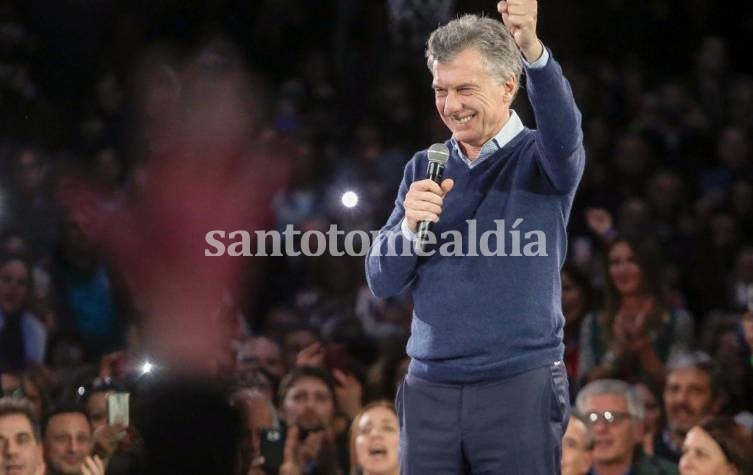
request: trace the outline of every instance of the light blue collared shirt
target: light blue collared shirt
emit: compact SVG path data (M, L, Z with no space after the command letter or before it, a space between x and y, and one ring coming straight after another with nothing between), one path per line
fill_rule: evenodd
M499 132L482 146L477 158L473 160L469 159L462 150L457 140L452 137L451 142L455 150L464 163L470 168L474 167L485 160L508 143L524 129L522 122L514 110L510 109L510 116L508 120Z

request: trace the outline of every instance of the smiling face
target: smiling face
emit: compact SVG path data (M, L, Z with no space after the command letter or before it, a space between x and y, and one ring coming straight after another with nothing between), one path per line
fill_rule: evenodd
M469 158L475 158L482 145L496 135L509 118L509 107L514 95L515 82L512 78L503 83L489 74L481 53L476 48L469 48L460 52L450 59L443 62L435 61L432 68L436 108L445 125L452 131L454 137L461 145Z
M355 430L355 448L358 465L362 468L364 475L380 475L397 474L399 470L398 462L399 432L398 420L394 412L384 406L377 406L365 411L360 417Z
M80 473L85 458L90 455L92 449L91 430L90 423L82 413L62 413L53 416L48 423L44 436L44 448L46 461L50 467L60 473L73 475Z
M664 398L669 428L677 434L683 434L705 417L718 412L718 404L714 397L711 376L704 371L693 367L674 370L668 374L664 392Z
M609 264L609 274L616 290L623 295L634 294L643 290L642 286L642 272L635 255L629 244L625 242L619 242L612 247L608 254Z

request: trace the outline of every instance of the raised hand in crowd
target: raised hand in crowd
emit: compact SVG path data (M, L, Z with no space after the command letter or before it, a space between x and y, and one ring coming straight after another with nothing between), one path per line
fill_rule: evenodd
M323 367L326 353L325 347L318 341L302 349L298 354L296 358L296 367L311 366L321 368Z
M604 239L607 238L614 228L613 218L610 212L603 208L586 208L585 213L586 222L590 230L594 232L598 236Z
M102 456L102 460L106 463L110 459L117 449L119 444L127 435L127 428L121 424L116 424L112 425L103 425L94 429L92 433L92 441L95 448L96 452Z
M362 407L363 393L363 388L360 382L353 375L338 369L333 369L332 374L337 384L335 388L338 406L345 414L351 420L358 414Z
M102 460L96 455L92 456L87 456L84 460L84 462L81 468L82 475L104 475L105 471L105 466Z

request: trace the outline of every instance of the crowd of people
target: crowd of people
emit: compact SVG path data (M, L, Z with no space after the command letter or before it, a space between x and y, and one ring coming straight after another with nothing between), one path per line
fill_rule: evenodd
M409 295L378 299L366 287L363 257L289 255L235 259L236 273L207 272L206 278L217 278L214 306L191 328L174 315L155 326L155 312L170 307L170 297L153 304L159 284L182 299L180 308L206 309L201 298L202 276L142 258L135 271L115 234L165 235L160 253L181 256L181 224L193 221L232 223L233 199L253 199L256 207L239 220L247 230L327 230L332 223L346 230L375 230L386 220L411 153L448 135L432 109L422 45L400 44L394 55L381 44L396 40L382 2L322 2L318 11L293 0L263 2L256 8L220 1L199 19L180 8L157 10L112 5L71 13L22 1L0 5L0 457L0 474L110 473L397 474L400 431L393 402L410 360L404 353L413 311ZM570 216L568 259L561 273L567 372L573 411L563 445L562 469L565 474L753 474L753 144L753 72L738 54L751 20L724 32L710 10L697 9L689 25L660 48L675 55L658 59L639 47L635 54L610 32L600 54L571 38L559 56L582 114L587 166ZM160 160L171 151L171 106L181 102L188 123L205 98L224 97L207 83L233 86L239 70L245 79L235 104L246 123L238 133L227 120L217 130L249 136L227 154L258 165L258 177L229 173L235 188L219 186L210 193L204 181L224 155L186 163ZM167 339L206 329L214 339L201 380L186 380L175 359L158 358ZM108 419L108 395L130 392L131 421L125 424ZM136 206L157 209L158 217L115 229L111 222ZM647 32L659 28L672 2L654 0ZM570 33L568 25L541 24L542 41ZM524 96L511 105L527 126L536 126ZM52 16L67 14L84 33L76 40ZM360 198L355 208L344 208L339 197L354 189ZM63 68L62 51L76 55L81 67ZM195 203L214 197L207 210ZM629 39L640 35L619 29Z

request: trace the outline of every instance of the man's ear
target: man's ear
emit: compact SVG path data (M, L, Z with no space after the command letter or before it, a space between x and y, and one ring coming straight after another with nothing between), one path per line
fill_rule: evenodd
M503 85L504 89L504 96L505 100L508 104L512 102L515 96L517 88L517 81L514 77L510 77L505 81Z

